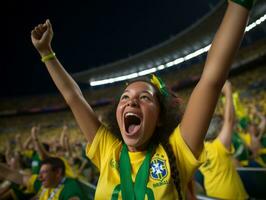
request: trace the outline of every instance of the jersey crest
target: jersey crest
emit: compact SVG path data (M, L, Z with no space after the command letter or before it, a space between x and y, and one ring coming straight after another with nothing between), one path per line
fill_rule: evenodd
M158 180L162 180L166 177L168 173L166 165L166 161L162 159L157 157L158 158L154 158L151 163L150 171L150 175L153 179Z

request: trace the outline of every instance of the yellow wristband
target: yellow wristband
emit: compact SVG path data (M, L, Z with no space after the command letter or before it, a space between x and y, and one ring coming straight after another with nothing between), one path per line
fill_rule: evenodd
M47 55L42 57L41 60L42 62L46 62L47 61L55 58L56 56L57 55L53 52L54 53L51 53Z

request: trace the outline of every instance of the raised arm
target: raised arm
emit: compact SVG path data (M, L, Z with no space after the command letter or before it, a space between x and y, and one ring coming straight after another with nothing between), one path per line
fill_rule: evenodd
M181 133L185 141L195 156L198 157L203 147L203 143L205 136L222 88L226 80L235 55L240 45L248 19L248 9L229 0L225 15L221 24L217 32L210 48L201 78L192 93L190 98L180 126L181 128Z
M67 126L65 125L64 124L60 137L60 144L62 147L66 149L65 139L67 130Z
M37 127L33 126L31 130L32 141L33 141L35 151L39 154L41 160L43 160L47 158L48 156L49 158L49 152L46 151L43 145L40 141L38 135L38 131Z
M222 90L223 95L224 93L225 99L224 112L224 116L223 125L218 137L227 149L230 150L231 146L231 142L233 131L234 124L235 120L235 116L233 100L232 95L232 87L230 82L228 81L227 80Z
M23 151L24 149L22 144L21 135L19 133L15 136L15 140L16 146L18 150L19 151Z
M40 24L32 30L31 35L32 42L35 47L43 59L50 75L52 78L56 86L57 87L72 111L77 122L83 133L89 142L92 142L100 123L92 109L82 94L80 88L74 80L66 71L55 56L51 46L51 42L53 35L52 25L48 19L44 24Z
M23 174L21 173L17 170L12 169L7 165L3 163L0 163L0 177L4 179L8 180L20 185L24 185L26 186L29 179L29 175Z
M63 146L66 151L67 153L68 151L68 155L71 159L73 156L73 152L70 144L68 132L68 127L65 125L64 125L60 140L62 141L60 141L62 148Z
M25 141L23 145L23 150L25 150L29 149L30 143L31 145L32 139L31 134L30 134Z
M261 111L259 111L257 107L253 104L251 104L251 111L253 115L258 117L260 122L259 123L257 126L258 135L257 133L256 137L258 138L259 141L261 139L265 131L266 125L266 118Z

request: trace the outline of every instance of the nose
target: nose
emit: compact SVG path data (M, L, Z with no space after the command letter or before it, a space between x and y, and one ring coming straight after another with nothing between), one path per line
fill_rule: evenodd
M137 99L133 98L134 99L130 99L127 104L127 105L133 107L137 107L138 105L138 103Z

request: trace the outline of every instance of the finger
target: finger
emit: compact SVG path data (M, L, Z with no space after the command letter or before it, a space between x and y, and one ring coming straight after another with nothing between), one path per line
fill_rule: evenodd
M41 39L42 35L39 31L34 29L33 32L33 36L37 39Z
M38 40L42 37L38 34L36 34L38 33L34 30L32 30L31 33L31 37L34 39L38 39Z
M39 27L35 27L34 30L35 33L40 37L41 37L42 33L38 28Z
M50 32L53 32L51 23L49 19L47 19L46 22L47 27Z
M47 28L46 24L40 24L39 26L38 24L38 28L43 34L47 29Z
M38 25L40 26L37 26L35 30L36 30L38 34L42 35L45 31L44 32L42 27L41 26L43 25Z

